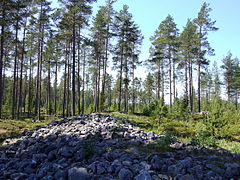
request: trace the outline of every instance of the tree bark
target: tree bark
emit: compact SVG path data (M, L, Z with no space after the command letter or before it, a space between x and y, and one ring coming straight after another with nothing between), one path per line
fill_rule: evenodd
M3 61L4 43L5 27L3 24L1 27L1 40L0 47L1 45L0 56L0 120L2 117L2 112L3 96ZM5 11L3 7L2 14L2 18L4 21L5 17Z
M20 117L21 110L22 106L22 99L23 95L22 94L23 78L23 63L25 51L25 41L26 29L26 25L27 19L24 26L23 37L22 52L21 56L20 67L20 81L19 94L19 98L18 102L19 100L17 111L17 119L21 118Z
M16 84L17 79L16 75L17 67L18 49L18 35L19 21L19 17L17 17L16 27L15 36L15 42L16 40L15 49L14 65L13 83L12 92L12 119L15 119L15 115L16 101L16 86L17 82ZM20 11L17 11L17 15L18 13Z
M85 72L86 60L86 56L85 47L83 47L83 78L82 82L83 80L82 85L83 85L82 92L82 112L84 115L85 109L84 110L85 105Z
M74 12L74 16L73 19L74 17L73 29L72 36L73 34L72 47L73 47L72 50L72 57L73 55L72 60L73 58L72 67L72 115L75 116L75 101L76 97L75 88L75 65L76 59L75 55L76 51L76 40L75 42L76 36L75 18L75 14Z
M119 85L119 91L118 106L118 111L121 111L121 105L122 91L122 79L123 65L123 50L124 52L123 47L121 47L121 55L120 70L120 77L119 82L120 80Z

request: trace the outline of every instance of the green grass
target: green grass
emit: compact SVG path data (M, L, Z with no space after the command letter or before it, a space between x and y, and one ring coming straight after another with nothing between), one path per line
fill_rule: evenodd
M194 116L192 119L186 121L182 120L171 120L167 119L155 120L152 118L147 116L143 116L131 114L112 113L108 114L115 117L123 118L130 121L133 125L135 125L148 132L152 131L156 133L163 134L168 133L178 139L182 141L188 142L192 140L192 139L195 135L197 131L197 129L201 123L202 119L201 115L197 115L197 117ZM229 124L229 125L223 128L221 132L221 137L223 137L216 140L216 144L220 147L225 149L236 153L240 153L240 124Z
M50 123L54 121L59 120L53 116L49 116L43 120L36 122L34 120L30 119L18 120L0 119L0 145L1 145L3 141L7 138L13 137L18 135L24 132L25 131L37 128Z

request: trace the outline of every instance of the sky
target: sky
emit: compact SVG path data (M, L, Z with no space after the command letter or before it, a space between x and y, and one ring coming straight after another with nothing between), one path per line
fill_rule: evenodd
M192 19L196 18L202 4L205 2L209 3L212 10L210 13L210 18L217 21L215 25L219 30L215 32L209 32L208 37L211 47L215 49L215 56L208 58L212 64L215 60L220 67L222 58L226 55L228 51L231 51L234 57L240 57L240 25L239 21L240 17L240 9L239 11L240 4L240 0L171 0L118 0L114 5L114 9L117 10L123 9L122 8L125 3L129 6L129 12L132 13L135 23L138 24L144 37L140 58L141 62L149 58L149 48L151 45L149 38L153 35L155 30L157 29L159 25L166 17L169 13L173 17L178 29L181 31L186 24L188 19ZM105 4L105 0L98 0L98 2L94 4L93 9L93 15L97 12L99 6ZM140 68L138 72L146 71L146 68ZM145 73L139 73L141 77L148 72Z

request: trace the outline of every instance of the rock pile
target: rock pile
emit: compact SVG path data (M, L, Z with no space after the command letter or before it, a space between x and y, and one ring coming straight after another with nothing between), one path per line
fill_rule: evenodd
M66 179L73 180L112 180L116 179L123 180L140 180L169 179L227 179L240 177L240 156L236 154L218 150L218 151L205 148L194 147L189 143L173 142L171 152L161 152L161 148L157 153L148 153L148 144L165 137L151 132L147 133L132 125L124 120L120 120L110 116L105 116L100 115L82 115L76 118L55 122L35 130L26 132L17 138L5 140L3 145L4 149L0 154L0 179L8 179L49 180L53 179L62 180Z

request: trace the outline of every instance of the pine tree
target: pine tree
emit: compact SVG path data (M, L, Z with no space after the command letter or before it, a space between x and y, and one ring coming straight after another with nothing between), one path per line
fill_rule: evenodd
M116 44L115 51L115 55L113 59L114 63L114 67L119 70L119 87L118 108L119 112L122 108L121 106L122 102L122 97L123 95L124 105L124 112L128 112L129 89L130 77L129 79L130 74L130 70L129 67L132 63L133 70L135 67L137 58L135 58L137 54L136 54L139 44L141 44L141 40L142 38L141 33L138 27L134 22L132 19L132 14L128 12L128 6L124 5L122 10L116 15L115 21L114 23L115 33L118 39L117 46ZM124 94L122 94L122 84L124 84Z
M163 20L159 26L158 30L156 31L154 36L152 38L152 42L155 47L155 49L153 55L158 55L157 58L159 62L160 58L163 62L161 66L162 66L162 72L164 76L163 67L165 63L168 67L168 73L169 83L168 81L169 87L169 93L170 111L172 108L173 100L172 96L174 91L173 88L174 81L173 81L175 74L173 73L174 71L175 63L174 59L177 58L173 56L175 55L177 48L177 42L178 30L172 16L168 15L165 20ZM158 68L158 75L160 71L158 66ZM162 78L162 82L164 83L164 80ZM163 83L162 87L163 89L164 84ZM158 82L159 80L161 78L158 78ZM175 94L174 92L174 96L175 98ZM160 62L159 65L160 67ZM164 97L163 100L164 102Z
M154 78L152 74L150 73L149 72L144 82L144 88L146 95L146 96L148 99L148 105L151 103L154 97L153 94L154 94L153 89L154 91Z
M88 19L88 17L92 12L90 4L96 1L97 0L87 0L79 1L71 0L65 1L67 0L61 0L61 3L64 4L67 9L67 11L65 15L66 17L68 29L71 33L72 37L71 39L72 49L72 95L72 115L75 115L76 93L76 84L75 86L76 78L75 80L76 72L76 43L77 33L77 29L80 29L87 25ZM80 37L80 34L77 35Z
M197 54L197 50L196 52L198 41L199 41L197 33L197 28L195 24L191 21L189 19L183 31L180 36L180 45L181 59L179 63L179 67L183 69L184 69L185 93L185 100L184 98L185 103L185 107L187 107L190 103L190 108L192 112L193 110L193 65L195 61Z
M214 26L216 22L217 21L212 21L209 14L212 10L206 2L204 2L198 14L198 17L194 19L194 23L197 25L198 29L198 34L200 41L199 40L198 51L197 63L198 71L198 112L201 112L201 66L207 65L209 64L206 58L205 57L206 53L210 54L211 55L213 54L213 50L210 46L208 41L207 40L207 35L209 31L216 31L219 29L215 27Z

